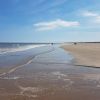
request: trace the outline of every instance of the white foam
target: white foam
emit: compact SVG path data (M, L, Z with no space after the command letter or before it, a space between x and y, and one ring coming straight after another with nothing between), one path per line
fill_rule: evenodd
M38 95L34 95L26 94L28 95L24 95L26 96L34 98L38 97Z
M5 77L1 79L13 80L19 79L21 77Z
M68 77L69 76L58 71L54 72L51 73L51 74L57 77L58 81L59 79L65 82L67 87L72 85L74 82L75 81L73 81Z
M84 80L89 81L94 81L96 83L96 87L99 88L100 88L100 74L88 74L84 75Z
M50 73L55 76L57 76L58 79L63 79L63 80L67 78L68 76L58 71Z
M24 51L30 49L39 47L46 46L46 44L41 44L43 45L32 45L26 46L15 48L3 48L1 49L0 47L0 54L5 54L6 53L13 52Z
M26 92L36 93L39 92L43 91L43 88L35 87L27 87L17 86L20 88L21 92L19 93L24 94Z
M100 81L100 74L85 74L84 76L84 80L88 80L95 81Z
M5 72L3 73L2 74L1 72L0 77L6 74Z
M68 76L59 72L52 72L53 75L64 77L66 77Z

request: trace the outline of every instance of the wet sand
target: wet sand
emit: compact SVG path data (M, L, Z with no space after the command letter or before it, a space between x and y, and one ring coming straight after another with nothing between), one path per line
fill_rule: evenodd
M8 53L10 54L0 56L0 60L2 57L1 65L3 66L0 66L1 69L5 68L6 69L7 67L6 73L4 70L3 73L5 72L5 74L0 76L0 100L99 100L100 98L100 69L82 67L78 66L73 66L72 62L72 56L70 56L70 54L66 52L62 49L57 47L50 46L48 47L43 47L32 50L28 50L27 52L19 52L13 53L13 56L9 59L9 56L12 55L12 53ZM10 62L10 60L12 61L13 59L13 62ZM6 60L5 57L8 57ZM5 59L5 62L2 61ZM9 66L12 65L12 67ZM20 61L19 59L20 57Z
M89 67L95 67L99 68L100 66L100 43L79 43L75 45L74 44L68 45L64 45L61 47L68 51L73 55L74 55L75 59L76 60L74 64L77 65Z

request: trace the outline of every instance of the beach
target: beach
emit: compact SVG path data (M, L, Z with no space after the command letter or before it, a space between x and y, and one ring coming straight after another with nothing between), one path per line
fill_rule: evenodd
M74 44L74 43L70 45L63 45L62 48L67 51L69 51L74 57L75 59L74 62L75 60L74 65L84 66L89 67L95 67L99 68L100 66L100 43L80 43Z
M49 45L41 47L25 50L26 51L11 52L4 54L0 55L0 100L99 100L100 98L100 69L91 68L79 66L74 66L73 63L73 56L68 52L67 52L58 46L54 45Z

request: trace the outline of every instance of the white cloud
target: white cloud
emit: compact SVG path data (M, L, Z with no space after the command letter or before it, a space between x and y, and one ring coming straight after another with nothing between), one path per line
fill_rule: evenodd
M95 23L100 24L100 15L96 17L93 21Z
M96 24L100 24L100 14L89 11L84 11L86 12L83 12L82 16L83 14L83 16L91 18L91 22L95 23Z
M93 12L87 11L86 11L82 13L83 16L90 17L97 17L98 15L98 14Z
M79 22L75 21L67 21L59 19L57 19L57 20L49 22L42 22L34 24L34 25L36 28L36 29L40 31L45 30L52 30L58 28L65 27L65 28L69 27L78 26L80 25Z

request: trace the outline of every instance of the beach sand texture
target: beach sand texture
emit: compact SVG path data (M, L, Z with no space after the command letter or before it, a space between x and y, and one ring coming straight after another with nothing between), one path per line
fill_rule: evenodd
M93 67L98 67L96 68L100 67L100 43L78 43L75 45L76 44L66 45L66 44L62 46L63 49L69 51L73 56L74 54L75 60L75 65L80 65L90 67L88 66Z
M0 100L100 100L100 69L77 66L73 66L73 63L70 61L72 57L69 53L58 47L54 46L45 46L47 47L42 47L25 51L5 54L0 56L0 82Z

